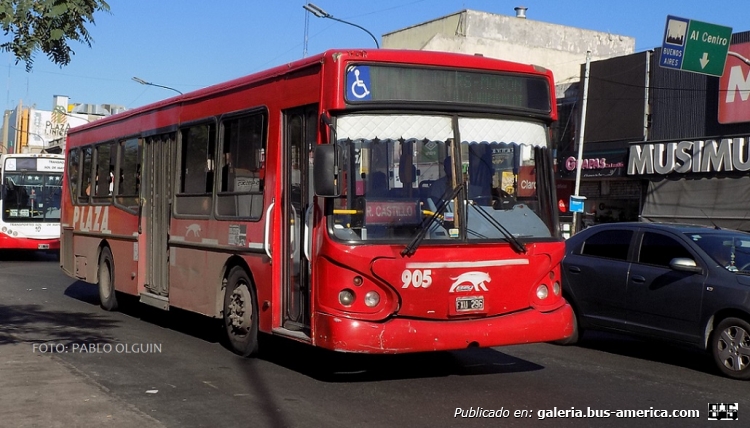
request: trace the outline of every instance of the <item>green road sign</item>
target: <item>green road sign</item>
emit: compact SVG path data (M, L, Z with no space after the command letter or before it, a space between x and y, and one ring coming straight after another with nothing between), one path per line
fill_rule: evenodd
M718 76L722 75L731 40L732 28L691 20L688 29L685 51L682 68L684 70Z
M730 44L732 32L732 28L672 16L668 16L660 66L716 76L722 76Z

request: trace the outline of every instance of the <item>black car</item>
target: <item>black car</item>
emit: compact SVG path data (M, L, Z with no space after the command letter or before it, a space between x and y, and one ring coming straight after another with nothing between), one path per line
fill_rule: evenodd
M575 343L586 329L615 331L690 344L710 351L719 369L727 376L738 379L750 379L750 234L733 230L691 225L635 222L631 223L613 223L593 226L576 234L566 241L566 253L563 263L563 289L576 314L576 327L572 337L559 343Z

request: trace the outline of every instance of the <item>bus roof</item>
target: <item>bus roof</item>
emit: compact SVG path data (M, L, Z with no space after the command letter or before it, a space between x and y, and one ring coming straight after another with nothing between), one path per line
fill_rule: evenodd
M46 153L4 153L1 155L3 159L8 158L31 158L35 157L40 158L64 158L64 154Z
M369 60L384 63L455 67L465 69L488 70L501 70L543 76L553 80L551 71L536 65L524 64L476 55L445 52L412 50L378 49L369 50L363 49L331 49L324 52L289 63L220 83L129 110L70 129L68 135L73 135L86 130L102 126L144 113L167 108L188 102L193 102L213 96L223 92L234 90L281 76L318 64L346 60Z

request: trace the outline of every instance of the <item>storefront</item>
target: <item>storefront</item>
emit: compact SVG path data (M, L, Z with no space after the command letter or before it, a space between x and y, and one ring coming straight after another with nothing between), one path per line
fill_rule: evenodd
M701 224L750 231L750 155L748 151L750 135L726 138L634 143L630 147L627 171L629 177L647 180L645 196L641 216L641 220L653 222L662 221Z
M580 217L579 230L595 224L624 221L637 221L640 210L643 190L642 177L628 176L626 172L628 148L599 151L584 151L581 162L581 178L579 195L585 197L583 213ZM564 232L566 223L572 224L573 216L569 209L569 195L574 194L577 165L577 153L566 152L558 160L558 204L561 211L560 217Z

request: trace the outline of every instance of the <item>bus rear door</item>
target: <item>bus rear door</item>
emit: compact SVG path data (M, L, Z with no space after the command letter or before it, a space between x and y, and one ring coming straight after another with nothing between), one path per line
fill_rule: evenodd
M170 226L172 195L173 160L175 151L175 134L168 134L145 139L142 185L142 233L140 239L145 239L145 252L140 260L145 263L146 268L145 277L145 291L141 293L140 298L141 302L167 310L169 306L169 249L168 242Z

